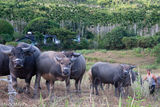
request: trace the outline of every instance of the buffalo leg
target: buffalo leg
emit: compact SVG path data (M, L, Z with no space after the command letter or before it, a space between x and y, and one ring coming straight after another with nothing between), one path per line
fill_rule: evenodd
M75 82L76 94L78 91L78 84L79 80L75 80Z
M18 79L12 76L12 84L13 88L15 88L18 93L22 93L23 92L23 88L22 90L19 86L18 88L17 80Z
M95 85L96 95L99 95L98 88L98 84Z
M40 86L39 87L40 84L41 74L37 73L39 74L36 74L36 76L34 88L34 98L37 98L38 89Z
M79 87L78 91L81 92L81 84L83 76L79 79L78 87Z
M124 96L123 92L122 91L122 83L118 85L119 96Z
M30 86L31 78L33 77L28 78L30 79L25 79L26 84L25 89L25 93L29 94L30 92Z
M92 93L93 94L94 94L94 90L95 86L94 84L91 85Z
M115 89L115 95L117 98L118 87L118 83L114 83Z
M95 85L96 95L99 95L98 89L99 81L98 79L95 79Z
M66 91L69 92L70 92L70 78L68 78L65 80L66 84Z
M49 94L50 92L50 81L46 80L46 85L48 92Z
M38 84L39 87L37 88L41 89L41 87L40 82ZM38 80L41 81L41 77L40 80Z
M100 83L100 87L103 92L104 90L103 85L101 81Z
M93 78L92 80L92 82L91 86L92 90L92 94L94 94L95 83Z
M54 96L54 81L50 81L50 90L51 90L49 95L50 99L50 101L53 101L54 99L53 100Z

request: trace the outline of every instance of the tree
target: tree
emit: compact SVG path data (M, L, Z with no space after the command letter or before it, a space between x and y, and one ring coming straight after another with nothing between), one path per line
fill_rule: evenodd
M124 48L124 44L122 42L122 38L124 37L135 36L135 34L130 34L130 32L128 32L125 28L121 27L117 27L115 28L110 32L103 38L102 37L102 41L101 41L106 49L123 49Z
M13 35L14 31L13 26L8 22L4 20L0 20L0 39L1 43L3 43L11 41L14 39Z
M14 30L13 26L8 22L4 20L1 19L0 22L0 34L8 34L12 36L13 36Z
M72 40L76 38L76 34L75 36L76 33L66 29L62 28L58 29L51 29L49 30L49 34L54 35L56 35L59 40L60 40L62 48L66 49L70 49L74 47L75 43L75 42Z
M46 18L42 17L37 17L39 18L36 18L30 21L27 26L26 26L24 31L25 33L29 31L34 32L32 33L38 32L42 34L47 34L49 29L54 28L59 28L59 25L55 22Z

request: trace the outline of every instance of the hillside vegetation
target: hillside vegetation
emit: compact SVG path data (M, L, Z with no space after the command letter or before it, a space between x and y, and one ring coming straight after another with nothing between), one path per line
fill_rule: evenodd
M70 22L68 26L74 28L72 27L78 26L82 29L82 26L88 26L100 24L102 25L111 24L128 24L139 23L139 27L142 27L154 25L154 24L159 23L160 17L159 15L160 11L160 5L159 0L1 0L0 3L0 18L16 21L21 25L18 26L22 26L22 22L27 22L35 18L40 17L46 17L50 19L54 20L59 23L65 23L65 21ZM71 26L75 24L77 25L73 26Z

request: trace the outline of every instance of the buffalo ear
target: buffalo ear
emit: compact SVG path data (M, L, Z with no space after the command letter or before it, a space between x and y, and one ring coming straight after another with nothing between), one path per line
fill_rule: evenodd
M61 58L57 56L55 57L58 62L61 62L62 58Z
M32 50L24 52L26 56L27 55L29 56L34 55L32 54L36 51L34 50L35 51Z
M78 53L75 53L74 51L73 55L74 57L78 57L82 54Z
M124 70L125 66L124 64L120 64L120 65Z
M134 65L130 65L131 70L132 69L137 67Z
M72 57L70 60L72 63L78 58L76 57Z

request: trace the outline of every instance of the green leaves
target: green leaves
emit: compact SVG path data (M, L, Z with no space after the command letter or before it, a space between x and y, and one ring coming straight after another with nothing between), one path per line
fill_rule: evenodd
M40 17L38 18L36 18L29 22L24 31L27 32L29 31L42 33L43 34L47 34L49 29L53 28L57 28L60 26L58 24L53 21L49 20L48 18Z
M13 26L8 22L4 20L1 20L0 18L0 34L8 34L12 36L14 32Z

